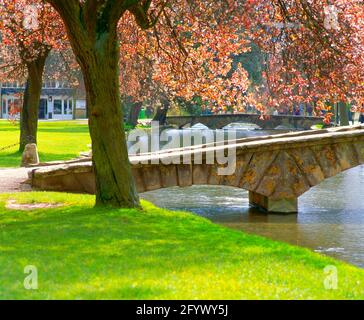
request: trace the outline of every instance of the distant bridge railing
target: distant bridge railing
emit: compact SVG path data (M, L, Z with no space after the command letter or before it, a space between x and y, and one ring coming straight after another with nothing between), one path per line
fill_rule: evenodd
M167 125L174 125L180 128L187 126L191 126L200 123L212 129L220 129L230 124L239 122L244 123L249 123L257 125L262 129L271 130L281 126L294 129L309 130L313 125L323 124L323 118L321 117L300 116L282 115L269 115L262 119L261 115L253 114L216 114L212 115L190 116L171 116L167 117Z

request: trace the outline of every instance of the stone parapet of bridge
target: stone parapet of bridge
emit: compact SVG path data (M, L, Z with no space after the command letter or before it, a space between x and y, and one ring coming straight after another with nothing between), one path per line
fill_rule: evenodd
M232 123L249 123L257 125L261 128L267 130L275 129L280 126L304 130L309 130L313 125L323 124L323 118L319 117L292 116L288 115L274 115L266 116L263 120L260 115L252 114L218 114L216 115L188 116L171 116L167 117L167 124L176 126L180 128L191 126L200 123L211 129L220 129Z
M234 144L215 146L207 145L184 149L171 150L158 153L131 157L132 169L138 191L143 192L172 187L188 187L194 185L221 185L245 189L249 191L250 203L265 209L270 212L289 213L298 211L297 199L304 193L324 180L364 163L364 126L357 126L277 135L257 138L248 138L237 140ZM95 194L95 179L91 161L79 163L70 163L33 169L30 174L30 182L35 189L51 191L62 191ZM218 174L218 170L225 166L217 164L194 163L198 155L204 158L210 150L227 152L228 148L236 148L235 170L231 175L223 176ZM183 164L182 160L189 155L192 160L190 164ZM167 163L169 158L171 164L162 164Z

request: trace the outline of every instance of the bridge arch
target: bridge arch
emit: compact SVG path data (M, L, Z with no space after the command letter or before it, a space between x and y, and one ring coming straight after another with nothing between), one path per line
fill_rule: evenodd
M360 165L364 163L364 144L346 143L329 145L311 146L262 152L238 152L234 174L227 176L218 176L218 165L193 164L189 165L141 165L133 167L133 173L140 193L153 190L178 186L185 187L196 185L220 185L241 188L249 191L251 204L259 206L271 212L298 212L297 199L306 192L326 179L334 176L342 172Z
M251 218L264 219L264 217L258 214L263 212L255 207L248 207L249 199L249 192L244 189L227 186L196 185L186 188L173 187L142 193L141 197L152 202L156 201L156 205L159 205L178 209L189 208L193 211L202 212L206 212L203 214L210 215L209 210L213 209L214 212L223 214L226 212L239 215L243 213L253 214ZM361 192L360 188L363 184L364 164L342 172L335 176L326 179L306 192L298 198L299 204L299 212L303 211L309 214L314 213L324 213L334 211L339 212L343 210L355 213L363 202L359 199ZM310 219L317 219L322 222L321 218L310 217ZM355 185L355 190L349 189ZM227 207L232 205L232 209Z
M358 198L362 196L361 192L363 181L364 165L360 165L344 171L332 177L326 179L306 192L301 196L299 198L299 203L305 203L309 208L313 208L316 203L320 202L323 204L318 208L318 211L329 209L335 209L356 210L358 202Z

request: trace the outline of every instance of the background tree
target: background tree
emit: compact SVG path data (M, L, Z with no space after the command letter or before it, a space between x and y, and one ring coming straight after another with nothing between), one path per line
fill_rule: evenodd
M326 117L325 121L329 122L332 115L329 104L339 101L342 107L346 102L354 100L359 104L363 101L364 66L363 53L363 26L364 6L362 1L354 0L345 1L291 0L266 1L262 0L257 11L254 1L248 2L245 13L253 20L246 26L251 29L254 39L267 55L264 74L266 91L268 95L267 105L277 108L284 105L293 106L301 104L310 104L315 106L318 114L323 111ZM348 114L346 109L342 118Z
M330 121L331 114L329 103L333 101L361 100L363 77L363 27L363 5L360 1L337 2L315 1L309 3L305 1L256 1L243 2L239 8L233 6L224 8L229 14L219 14L219 5L215 5L213 10L205 6L209 2L199 1L195 5L205 8L206 16L199 15L198 19L189 15L194 10L183 12L183 16L178 15L178 10L174 10L174 15L164 16L167 9L163 10L158 22L151 31L141 32L137 29L131 31L132 26L126 14L122 19L121 38L121 49L129 55L122 56L121 83L136 99L148 100L152 96L161 97L170 101L191 101L191 96L199 96L212 112L237 111L245 111L252 106L264 113L273 108L292 112L292 108L301 106L308 110L314 107L317 115L324 114L326 123ZM165 114L169 107L162 103L154 119L165 118ZM342 113L341 123L345 124L348 109L345 103L339 103L340 108L347 111ZM152 79L149 86L142 88L138 83L145 83L145 79ZM237 70L241 71L239 80L232 84L231 79L237 76ZM219 15L218 25L214 19L208 20L208 15L213 16Z
M313 88L327 89L332 78L330 73L337 68L333 61L341 61L341 66L348 66L349 62L359 51L348 46L350 39L347 35L357 35L358 29L349 23L343 32L327 31L320 27L324 22L323 1L279 1L251 0L243 2L232 0L203 0L199 1L179 0L162 1L144 0L48 0L59 13L66 26L68 36L83 73L86 88L90 130L93 146L93 158L96 177L96 204L120 207L138 207L139 203L128 160L120 96L121 87L125 85L126 91L144 91L143 77L134 76L135 87L126 86L127 81L120 80L118 72L120 60L126 58L133 62L129 67L135 74L140 66L151 68L152 82L166 95L190 98L197 94L204 100L213 102L213 107L216 112L228 106L238 110L246 98L248 79L247 72L239 66L231 77L231 53L246 51L251 38L270 58L264 74L267 88L265 97L270 106L276 107L283 102L298 102L295 97L304 96L314 102ZM124 44L133 43L146 43L145 49L136 52L132 45L123 48ZM363 8L351 0L353 7L343 7L344 15L351 10ZM298 30L287 27L290 22L299 23ZM283 24L283 28L274 28L276 22ZM268 74L274 68L279 76ZM119 43L120 29L124 36ZM315 60L316 50L319 54L319 59ZM352 54L340 49L342 46ZM301 59L298 64L293 57ZM340 6L344 1L336 1ZM135 96L126 92L128 96Z
M62 23L56 11L48 4L40 0L0 0L0 13L1 17L0 26L0 32L2 36L1 48L1 68L2 78L8 80L15 79L21 82L25 79L26 85L24 94L20 120L20 151L24 150L26 144L31 143L37 143L37 133L39 106L45 64L48 56L52 49L64 50L66 45L66 37Z
M130 14L125 14L119 24L120 51L129 53L121 56L121 71L120 76L121 88L124 94L132 95L135 101L147 101L159 104L154 120L159 120L162 124L172 103L176 103L180 106L183 101L187 104L193 100L209 106L212 111L221 112L230 109L234 111L244 111L247 101L247 90L249 85L248 74L237 62L236 57L250 50L248 36L241 28L241 22L237 2L217 2L213 5L208 1L201 1L193 4L182 1L173 3L173 11L167 6L160 12L159 21L150 30L142 31L132 22L133 18Z
M49 0L53 7L57 10L65 24L71 45L83 72L86 88L90 130L93 146L93 158L96 177L97 194L96 205L111 205L117 207L131 207L140 206L133 180L129 163L124 130L122 109L120 103L120 90L118 72L120 49L118 45L118 26L120 19L126 17L133 25L138 24L139 31L155 27L163 15L165 25L171 29L170 35L174 35L176 20L170 18L174 16L181 18L186 14L192 12L188 16L196 21L197 17L201 16L206 22L205 30L209 31L208 24L214 22L214 26L219 26L219 21L224 14L235 13L238 18L238 1L205 1L197 4L187 1L136 1L131 0L123 1L102 1L88 0L84 1L68 0ZM171 79L176 83L170 88L192 96L192 92L179 83L182 79ZM224 67L218 72L228 71L225 57L215 57L218 64ZM186 67L185 76L189 73L188 67L181 59L175 68ZM225 35L224 29L232 26L223 23L218 31ZM206 95L212 95L201 85L201 90ZM122 57L128 55L128 51L122 51ZM202 53L209 55L208 48ZM190 24L198 24L191 19ZM216 45L220 45L220 41L215 41ZM235 44L226 42L226 46ZM156 40L161 37L157 33ZM182 23L181 31L185 28ZM217 82L222 83L223 78ZM159 74L163 73L162 69Z

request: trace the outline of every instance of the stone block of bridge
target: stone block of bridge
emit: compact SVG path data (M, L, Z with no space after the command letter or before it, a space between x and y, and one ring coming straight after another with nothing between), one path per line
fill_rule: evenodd
M35 189L48 191L67 192L82 193L95 194L96 190L96 186L92 163L76 164L69 164L46 167L34 170L29 173L29 182Z
M271 197L265 196L255 192L251 191L249 193L249 202L251 206L258 207L266 211L271 213L275 213L290 214L298 212L298 199L294 197L292 198L287 198L275 199Z

